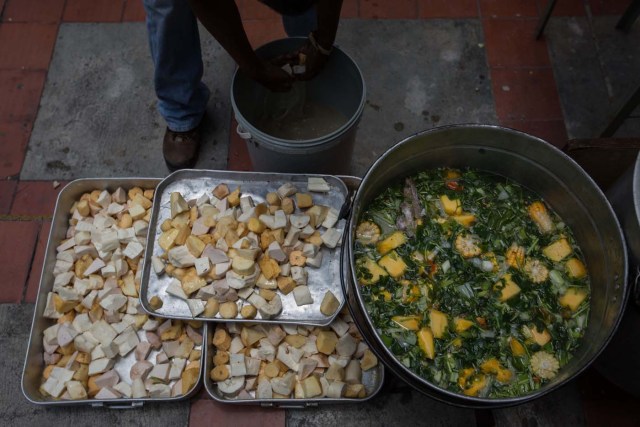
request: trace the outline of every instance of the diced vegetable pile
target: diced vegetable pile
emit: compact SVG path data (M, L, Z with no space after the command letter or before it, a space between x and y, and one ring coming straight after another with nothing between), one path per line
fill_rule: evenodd
M278 317L283 309L282 295L292 294L297 306L311 305L327 317L333 315L340 306L340 300L330 291L323 293L321 301L314 301L311 290L322 283L310 283L307 268L321 268L326 251L332 250L339 245L342 233L338 228L344 221L339 222L339 211L334 207L315 204L311 192L328 192L332 189L322 177L308 177L307 192L300 191L293 183L286 183L264 197L242 193L240 186L231 191L224 182L188 202L178 191L170 194L170 217L160 225L158 244L164 251L162 255L152 257L153 269L157 275L168 274L172 279L166 290L169 298L176 298L186 303L193 317L233 319L272 319ZM165 302L157 294L148 302L157 311Z
M537 195L508 179L475 170L436 169L423 172L390 186L374 199L361 216L355 239L356 272L368 312L382 340L402 364L423 378L443 388L470 396L489 397L510 397L529 393L555 377L559 369L571 359L586 330L589 310L590 283L583 257L569 228Z
M217 327L212 339L214 368L208 373L222 396L229 399L257 399L362 398L366 397L368 391L364 384L363 376L378 363L376 357L367 346L348 313L344 312L327 327L321 327L281 324L222 324Z
M53 291L48 293L44 317L57 321L45 330L42 338L44 368L40 390L45 397L67 400L133 398L167 398L180 396L190 392L199 379L202 338L202 324L196 321L186 322L158 319L148 315L141 308L139 298L141 263L145 245L154 190L135 187L126 192L122 187L112 193L98 190L83 195L72 207L66 238L57 248Z

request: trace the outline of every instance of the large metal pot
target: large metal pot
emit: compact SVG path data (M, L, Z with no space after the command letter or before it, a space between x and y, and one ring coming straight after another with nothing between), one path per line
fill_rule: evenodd
M461 406L485 408L518 404L543 395L559 387L583 371L600 353L610 340L619 323L627 294L627 254L621 229L614 213L606 198L593 181L579 166L562 152L542 140L518 131L489 125L455 125L437 128L407 138L384 153L368 170L355 196L347 231L346 244L350 278L345 284L349 307L356 322L378 357L396 374L418 390L438 400ZM355 276L353 247L354 234L362 212L372 199L393 181L422 170L438 167L474 168L491 172L510 178L526 186L543 197L572 229L585 257L592 280L591 310L588 327L582 344L569 364L561 370L557 378L531 394L517 397L496 399L469 397L442 389L416 375L399 362L381 341L366 310Z

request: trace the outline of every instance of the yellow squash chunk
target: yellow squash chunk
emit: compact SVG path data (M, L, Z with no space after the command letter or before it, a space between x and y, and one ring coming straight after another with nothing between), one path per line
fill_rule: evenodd
M484 375L478 375L473 379L469 388L463 390L463 393L468 396L477 396L480 391L487 385L486 376Z
M446 314L435 309L431 309L429 314L430 322L430 326L432 331L435 338L442 338L448 326L448 322Z
M435 355L434 337L431 329L427 327L423 327L417 332L419 347L424 353L426 357L430 359L434 359Z
M467 213L465 214L464 214L452 216L453 219L461 225L466 228L469 228L475 221L476 220L475 215Z
M456 347L461 347L462 345L462 340L459 336L452 341L452 345Z
M584 264L577 258L572 258L565 262L565 265L568 275L573 278L578 279L584 278L587 274L586 268Z
M483 362L480 366L482 372L496 375L496 379L501 382L504 383L508 382L511 378L512 374L510 370L503 367L497 359L492 358Z
M360 283L365 285L377 283L380 279L380 278L384 276L388 276L388 273L373 260L369 258L366 258L364 266L372 276L369 278L360 278Z
M386 254L392 250L404 244L407 239L405 234L399 231L396 231L388 237L376 245L378 252L382 255Z
M545 329L541 332L538 331L536 327L534 327L530 329L532 336L533 339L538 345L543 346L548 343L551 339L551 336L547 329Z
M586 299L587 295L586 291L582 289L576 288L569 288L564 295L559 298L559 302L561 306L570 308L572 311L576 311L582 302Z
M500 295L499 300L503 302L506 301L520 293L521 289L511 278L511 274L506 274L503 278L505 285L501 290L501 294Z
M572 249L568 242L565 238L561 238L543 249L543 254L548 258L553 261L558 262L565 258L572 253Z
M517 340L514 338L510 338L509 342L511 351L514 356L518 357L522 356L526 354L526 350L524 346Z
M165 232L162 232L159 240L159 244L162 249L168 252L175 244L176 239L180 231L174 228L173 228Z
M419 329L420 321L420 316L393 316L392 321L400 326L405 329L413 331L417 331Z
M454 317L454 323L456 332L460 333L465 331L474 325L474 323L470 320L458 317Z
M462 208L461 203L459 199L451 199L446 195L441 195L440 198L444 211L449 215L458 215L462 214Z
M396 278L401 277L405 270L406 270L407 266L401 257L394 251L382 257L378 263L381 266L393 277Z
M458 385L463 389L466 385L467 379L476 372L474 368L464 368L459 374L458 381Z

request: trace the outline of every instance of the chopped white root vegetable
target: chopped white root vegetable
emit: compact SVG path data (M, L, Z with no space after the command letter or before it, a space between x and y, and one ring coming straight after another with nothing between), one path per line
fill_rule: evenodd
M342 234L341 232L333 228L329 228L322 234L321 238L323 242L326 246L330 248L334 248L339 245Z
M163 260L156 256L152 256L152 265L153 269L156 274L157 275L161 275L165 270L165 265Z
M106 387L101 389L100 390L95 396L96 399L116 399L122 397L122 394L116 390L110 387Z
M300 285L293 289L294 298L298 306L313 304L313 299L310 292L308 286Z
M169 284L167 287L166 292L171 295L178 298L186 301L188 298L183 289L181 284L179 280L175 279L173 279Z
M89 365L88 371L88 375L91 376L103 373L112 368L115 363L115 359L101 358L100 359L92 360Z
M282 310L282 301L279 295L276 294L274 298L270 301L262 306L262 307L258 309L263 319L271 319L279 315Z
M296 186L294 184L290 183L286 183L284 184L278 188L277 193L280 198L284 198L296 194L298 190Z
M245 382L245 377L231 377L221 382L217 382L218 389L224 394L230 396L236 395L238 393L243 389Z
M195 264L196 271L198 276L202 276L206 274L210 271L210 263L209 258L205 257L201 257L201 258L196 259Z
M179 214L189 210L189 207L186 201L183 197L179 192L174 192L170 194L170 199L171 219L175 218Z
M173 248L168 251L168 259L170 263L177 267L181 268L190 267L194 265L196 259L191 253L186 246L182 245L183 246L177 246Z
M308 277L306 269L303 267L298 266L295 266L291 267L291 278L295 281L297 285L306 285Z
M331 189L329 185L325 179L321 177L308 177L308 183L307 187L309 192L321 192L325 193L330 191Z
M245 358L244 354L230 354L230 374L233 378L233 376L243 376L247 375L247 372L245 362Z
M339 218L339 212L336 208L330 207L328 211L324 221L323 220L322 226L328 229L332 228L337 222Z
M306 265L308 265L316 268L320 268L322 264L323 257L323 253L322 251L318 251L317 255L313 258L307 257L306 261Z
M186 301L190 310L192 317L196 317L203 313L205 308L205 302L199 299L187 299Z

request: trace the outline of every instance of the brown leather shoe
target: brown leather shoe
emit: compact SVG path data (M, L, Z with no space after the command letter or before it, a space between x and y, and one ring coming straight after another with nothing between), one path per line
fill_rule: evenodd
M179 169L189 168L193 168L198 158L201 138L201 124L194 129L186 132L175 132L167 128L165 132L163 143L163 154L167 167L172 171Z

